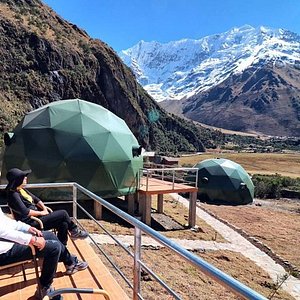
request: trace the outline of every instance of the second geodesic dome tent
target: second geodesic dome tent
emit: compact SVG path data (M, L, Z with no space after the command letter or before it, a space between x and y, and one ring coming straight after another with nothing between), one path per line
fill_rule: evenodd
M254 186L250 177L242 166L230 160L221 158L219 159L207 159L195 165L194 167L198 168L198 190L199 188L198 196L200 201L218 204L228 204L232 205L247 204L253 202L254 194Z
M28 113L17 126L12 134L5 134L5 148L2 171L3 177L10 168L17 167L21 169L32 169L29 182L76 182L103 197L113 197L130 193L135 190L138 171L142 166L142 157L133 155L139 147L138 142L124 121L106 109L99 105L78 99L56 101Z

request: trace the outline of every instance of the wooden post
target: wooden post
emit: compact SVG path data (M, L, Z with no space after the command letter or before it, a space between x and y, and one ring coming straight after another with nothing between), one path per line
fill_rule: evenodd
M102 206L99 202L95 201L94 202L94 211L95 217L97 220L101 220L102 218Z
M157 212L159 213L163 213L163 194L158 194L157 197Z
M194 227L196 224L196 208L197 192L190 192L189 210L189 227Z
M128 205L128 214L133 215L134 215L135 205L135 196L134 194L130 194L125 196L125 200L127 201Z
M145 202L145 221L144 221L147 225L151 226L151 202L152 198L151 200L151 195L147 195L146 193Z
M150 226L151 224L151 195L143 194L140 193L139 196L139 212L142 216L142 221L148 225Z
M144 204L145 200L144 199L145 195L141 193L138 193L138 207L139 215L142 216L142 220L143 222L143 218Z

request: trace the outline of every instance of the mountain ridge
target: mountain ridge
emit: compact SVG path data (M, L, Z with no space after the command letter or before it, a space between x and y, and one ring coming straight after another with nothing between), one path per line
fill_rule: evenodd
M161 44L157 42L141 42L134 46L119 53L124 62L131 67L138 80L150 94L155 99L170 112L185 116L199 122L232 130L258 131L265 134L282 135L293 135L300 136L300 99L298 95L300 88L299 80L300 66L300 36L287 30L281 29L273 29L262 26L256 28L246 25L239 28L234 28L224 33L205 37L199 40L185 39L165 44ZM235 112L226 104L226 111L230 110L230 118L220 111L226 101L230 103L240 103ZM255 126L254 122L244 122L254 116L256 120L266 116L265 125ZM219 119L215 116L213 109L205 111L208 99L214 103L215 109L220 115ZM261 78L248 75L252 72L261 74ZM249 96L252 100L245 103L243 94ZM248 77L252 77L245 84L240 84ZM290 115L286 119L285 105ZM246 126L237 126L244 123ZM226 92L224 85L227 85ZM282 119L280 113L284 115Z
M124 120L132 131L142 146L164 153L176 153L180 151L204 151L199 132L193 124L169 114L156 103L136 81L132 72L121 60L110 46L103 42L89 37L86 32L76 25L66 21L58 15L49 7L38 0L5 0L0 3L0 50L2 54L2 65L3 71L0 75L0 129L1 133L12 129L26 112L53 101L65 99L79 98L102 105Z

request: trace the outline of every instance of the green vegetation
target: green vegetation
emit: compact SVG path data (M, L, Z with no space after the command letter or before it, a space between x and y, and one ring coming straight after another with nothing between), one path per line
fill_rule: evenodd
M282 195L282 190L285 189L298 192L300 193L300 177L296 178L291 178L286 176L282 176L278 174L274 175L261 175L256 174L252 178L255 188L255 197L260 198L280 198Z
M215 130L202 127L203 126L198 126L199 132L200 130L201 140L206 148L213 149L220 148L220 149L237 151L260 152L280 152L284 150L300 151L300 138L286 137L275 137L263 138L259 137L234 134L227 134L223 133L219 130Z
M244 136L234 135L226 135L225 143L231 143L236 145L236 150L248 149L249 151L256 152L279 152L283 150L287 150L300 151L300 138L284 137L271 137L266 139L262 139L259 137ZM226 146L222 147L226 149Z
M85 54L90 54L91 52L91 48L89 44L82 40L79 40L78 44L81 49L82 49Z

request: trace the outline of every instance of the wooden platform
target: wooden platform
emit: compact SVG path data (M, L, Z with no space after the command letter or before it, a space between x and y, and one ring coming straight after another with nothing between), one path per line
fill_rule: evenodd
M142 216L142 221L151 227L151 204L153 195L157 195L157 213L163 213L163 195L171 193L180 193L184 192L189 193L190 197L189 208L189 227L194 227L196 222L196 204L197 194L198 188L180 183L177 183L149 177L142 177L140 182L140 186L138 192L139 212ZM128 202L128 206L131 207L134 206ZM130 198L127 200L130 201Z
M180 183L173 183L169 181L165 181L160 179L152 178L142 177L140 182L140 186L139 191L141 193L150 195L155 194L179 193L182 192L197 192L198 188Z
M87 240L78 240L74 241L68 241L68 247L69 251L77 256L79 260L84 260L88 262L89 266L86 270L78 272L70 276L64 275L65 269L63 263L59 263L56 277L53 284L56 289L69 287L86 288L101 288L106 290L109 294L111 300L128 300L130 299L121 288L89 244ZM21 267L18 267L7 270L2 270L0 274L0 300L35 300L34 294L36 289L35 273L34 272L33 265L26 268L27 282L24 282ZM84 300L97 299L101 300L105 299L102 295L84 294L77 295L73 294L63 294L64 300Z

